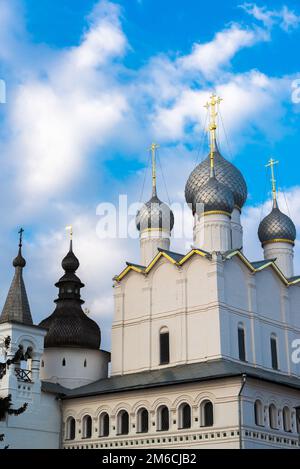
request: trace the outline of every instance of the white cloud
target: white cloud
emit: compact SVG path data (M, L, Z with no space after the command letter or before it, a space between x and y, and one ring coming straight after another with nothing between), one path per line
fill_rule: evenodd
M263 29L243 29L240 25L234 24L230 28L216 34L212 41L204 44L194 44L192 53L178 60L178 65L183 67L185 69L192 69L200 71L205 77L212 77L222 66L227 65L230 61L237 53L241 49L252 46L258 42L269 40L269 35Z
M300 17L292 10L291 10L285 5L279 10L270 10L265 6L260 7L253 3L244 3L241 7L243 10L257 20L263 23L267 28L271 28L275 25L278 24L284 31L288 32L292 30L297 28L300 24Z
M49 56L49 61L42 70L37 65L16 89L8 108L9 124L11 131L11 139L5 149L15 163L21 179L17 181L18 188L22 188L23 196L43 198L66 188L80 172L92 151L101 146L121 121L128 106L126 98L120 86L115 80L113 69L114 60L123 56L127 43L118 19L119 11L117 6L105 1L98 4L90 18L89 27L79 46Z

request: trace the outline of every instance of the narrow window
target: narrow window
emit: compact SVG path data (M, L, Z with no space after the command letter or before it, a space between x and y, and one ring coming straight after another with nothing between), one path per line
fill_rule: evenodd
M118 415L118 434L121 435L125 435L129 433L129 417L128 413L124 410L121 410Z
M137 418L138 423L138 427L137 429L138 433L147 433L149 430L149 415L147 409L143 408L140 408L138 412L138 420Z
M269 407L269 418L270 426L272 429L276 429L278 428L277 419L277 410L274 404L271 404Z
M283 412L283 423L284 431L287 432L291 432L291 415L290 411L288 407L284 407Z
M208 427L213 426L214 423L213 406L212 402L207 400L208 401L204 401L201 405L201 426L204 427Z
M270 340L271 356L272 367L274 370L278 370L279 369L278 362L277 344L277 340L276 337L272 336L271 336Z
M87 360L85 358L84 363L84 367L87 367Z
M239 355L239 359L242 361L246 361L246 357L245 340L245 331L243 327L239 325L238 330L238 343Z
M255 420L255 424L258 426L262 426L264 425L263 418L263 408L262 404L260 400L256 400L254 404L254 410Z
M300 434L300 407L297 407L296 410L296 421L297 429L297 433Z
M69 417L66 424L66 439L69 440L73 440L75 439L75 435L76 425L75 420L73 417Z
M91 438L92 434L92 420L91 416L87 415L83 418L83 438Z
M99 434L101 438L102 437L106 437L109 436L109 416L107 412L103 412L100 416L99 426L100 430Z
M62 361L62 366L66 366L66 361L64 357Z
M160 363L161 365L168 364L170 360L170 356L169 337L169 333L168 331L163 329L160 333Z
M170 422L169 421L169 409L165 406L161 406L158 410L158 430L161 431L168 431L169 429Z
M41 367L44 367L44 361L42 359L41 363Z
M189 404L185 403L182 403L179 409L179 428L182 429L187 429L191 427L191 408Z

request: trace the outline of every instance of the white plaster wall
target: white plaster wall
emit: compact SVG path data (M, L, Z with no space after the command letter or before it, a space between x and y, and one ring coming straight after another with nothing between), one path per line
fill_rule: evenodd
M157 389L147 389L102 395L100 402L98 396L93 397L68 400L63 400L63 417L64 425L70 415L76 419L76 439L72 441L64 441L64 447L68 447L95 444L99 444L111 441L120 443L122 441L125 447L125 442L134 439L135 447L137 447L135 441L156 438L155 443L147 446L154 447L175 447L179 448L190 447L207 447L238 447L238 414L237 395L240 388L240 379L227 379L214 382L194 383L161 387ZM200 414L200 403L208 399L212 401L214 408L214 427L201 427ZM192 428L187 430L178 430L179 419L178 410L182 402L188 402L192 408ZM157 411L160 405L167 405L170 411L170 428L168 432L157 431ZM127 436L117 436L117 423L116 416L121 409L126 409L130 417L130 430ZM145 407L149 412L149 434L137 434L137 412L140 407ZM106 438L99 437L99 420L100 414L105 411L110 415L110 437ZM92 439L82 439L82 418L87 414L93 417L93 432ZM221 438L217 442L217 433L222 430L228 432L225 437ZM180 435L188 436L189 440L180 441ZM163 443L163 438L171 437L171 444L167 439ZM231 437L231 430L235 432ZM158 437L161 443L156 442ZM197 440L192 438L197 435ZM199 435L203 436L199 441ZM209 435L207 440L205 434Z
M234 209L231 215L231 225L232 249L239 249L243 248L243 228L241 224L241 214L239 209L235 208Z
M264 245L264 255L265 259L276 259L276 263L285 276L289 278L293 277L294 273L294 268L293 264L294 256L294 248L292 244L281 242L276 243L272 243Z
M218 251L221 252L226 252L232 248L231 231L231 225L230 216L223 214L204 214L199 216L195 215L194 236L194 245L198 248L200 248L208 252Z
M141 265L148 266L158 253L158 248L169 250L170 246L170 233L165 231L157 230L153 230L149 231L145 231L141 233L140 238Z
M243 448L280 448L299 447L299 440L296 427L294 407L300 404L300 392L278 385L248 378L242 390L242 377L235 377L203 382L168 386L163 387L102 395L100 401L98 396L76 399L63 400L63 418L64 426L70 415L76 419L76 439L70 442L64 438L63 444L65 448L99 448L127 446L157 448L240 448L240 418L241 414L241 436ZM200 408L201 403L208 399L213 403L214 413L214 425L210 427L201 427ZM170 413L170 431L163 432L157 431L157 411L160 405L168 406ZM185 402L192 407L192 424L190 429L178 429L180 405ZM117 436L117 414L124 408L129 414L129 435ZM138 410L144 406L149 412L149 432L144 434L137 433L137 416ZM264 404L266 418L262 427L255 425L254 414L254 401L259 398ZM107 412L110 417L110 436L104 438L99 436L99 418L102 412ZM268 407L271 403L275 404L278 410L280 424L278 430L270 429L267 412ZM284 432L282 422L282 410L285 405L291 409L293 425L292 432ZM85 415L90 415L93 420L92 437L88 439L82 439L82 420ZM281 441L275 440L279 436Z
M20 407L24 402L28 402L29 406L24 413L18 416L8 416L4 422L0 420L0 433L5 433L5 438L1 445L9 445L9 449L56 449L60 448L61 434L61 417L60 402L54 394L42 393L38 399L30 397L31 392L27 392L23 391L24 397L20 394L19 398L13 400L14 408Z
M14 323L5 323L0 325L0 340L8 336L11 336L11 342L8 352L7 358L12 358L17 350L19 344L23 344L25 348L29 345L33 347L33 359L31 363L31 382L25 382L18 378L15 373L15 368L20 365L11 365L8 369L5 376L0 382L0 396L5 398L8 394L12 395L13 408L20 408L24 403L29 403L26 411L18 416L6 416L5 420L0 422L0 433L5 433L5 440L0 444L0 448L6 445L13 449L25 448L58 448L60 443L60 436L61 416L59 406L59 401L55 400L55 396L41 392L40 367L40 359L43 352L43 348L44 338L46 331L38 327L30 326Z
M68 388L73 388L88 384L99 379L106 378L108 374L109 355L106 351L75 348L46 348L42 358L45 367L41 367L41 380L57 383ZM65 358L66 366L62 366L63 360ZM87 366L84 368L84 361L87 360Z

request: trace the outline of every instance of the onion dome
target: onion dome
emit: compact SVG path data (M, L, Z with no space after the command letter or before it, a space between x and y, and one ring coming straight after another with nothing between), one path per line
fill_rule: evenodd
M161 202L155 192L150 200L141 207L136 216L136 223L137 229L141 232L148 229L156 229L165 230L170 232L173 228L174 224L174 215L172 211L167 204Z
M172 211L167 204L163 203L157 196L156 179L156 152L158 145L154 143L151 145L152 161L152 196L150 200L144 204L141 208L137 213L136 218L136 224L138 231L142 232L149 229L158 230L164 230L169 232L173 229L174 223L174 215Z
M273 207L271 213L264 218L259 225L258 234L259 239L262 244L263 245L274 242L284 242L294 244L296 237L296 229L294 224L292 220L288 216L281 212L278 206L276 199L273 199Z
M215 176L214 170L211 170L211 176L208 181L199 190L196 195L194 200L196 211L200 213L203 212L205 213L216 212L222 213L230 215L234 207L234 199L233 194L228 187L218 181Z
M40 326L48 330L45 340L45 348L54 347L66 347L85 348L98 350L100 348L101 336L101 332L99 327L96 322L89 318L82 309L82 305L84 302L81 298L80 290L84 285L75 273L80 264L72 249L72 240L70 243L70 250L63 260L62 265L65 273L55 285L59 290L58 298L55 300L56 306L54 313L40 323Z
M244 178L242 174L238 169L238 168L224 158L221 154L216 143L215 144L214 158L215 176L217 181L228 187L232 193L234 198L234 205L241 209L243 206L247 198L247 186ZM206 159L197 166L190 175L186 184L185 192L186 202L192 205L193 210L195 211L195 200L200 189L203 186L207 183L210 177L210 153Z

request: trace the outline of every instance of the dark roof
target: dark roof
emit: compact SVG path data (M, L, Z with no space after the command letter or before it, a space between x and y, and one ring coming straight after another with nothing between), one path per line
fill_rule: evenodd
M158 248L158 251L161 252L165 253L170 257L176 262L179 262L185 255L178 253L167 250L161 249L163 248Z
M33 325L31 313L29 303L23 278L23 269L26 264L26 262L22 255L21 249L22 245L20 241L18 256L14 259L13 264L15 268L15 273L6 299L2 313L0 317L0 323L9 322L15 322L28 325Z
M257 261L251 262L251 263L255 269L259 269L261 267L265 266L265 265L276 261L276 259L266 259L268 260Z
M84 285L75 273L79 266L79 262L73 251L71 240L69 252L62 261L62 266L65 271L65 273L56 284L59 289L58 297L55 301L56 305L54 312L40 323L40 326L48 330L45 340L45 348L56 347L72 347L93 349L98 350L101 342L101 332L99 327L96 322L89 318L82 309L82 305L84 302L81 298L80 290Z
M141 265L130 262L126 262L126 265L129 266L137 267L139 269L145 270L146 268L146 267Z
M300 279L300 278L299 274L298 276L294 276L288 279L289 281L290 282L294 282Z
M184 365L180 365L173 367L118 376L100 380L90 384L67 392L65 398L72 398L89 396L141 389L158 387L168 385L182 384L189 382L198 382L237 376L244 374L250 377L283 385L295 388L300 389L300 378L292 377L276 372L263 370L246 364L222 359L213 361Z
M41 385L42 391L52 394L61 395L65 395L71 390L64 387L57 383L48 382L46 381L42 381Z

